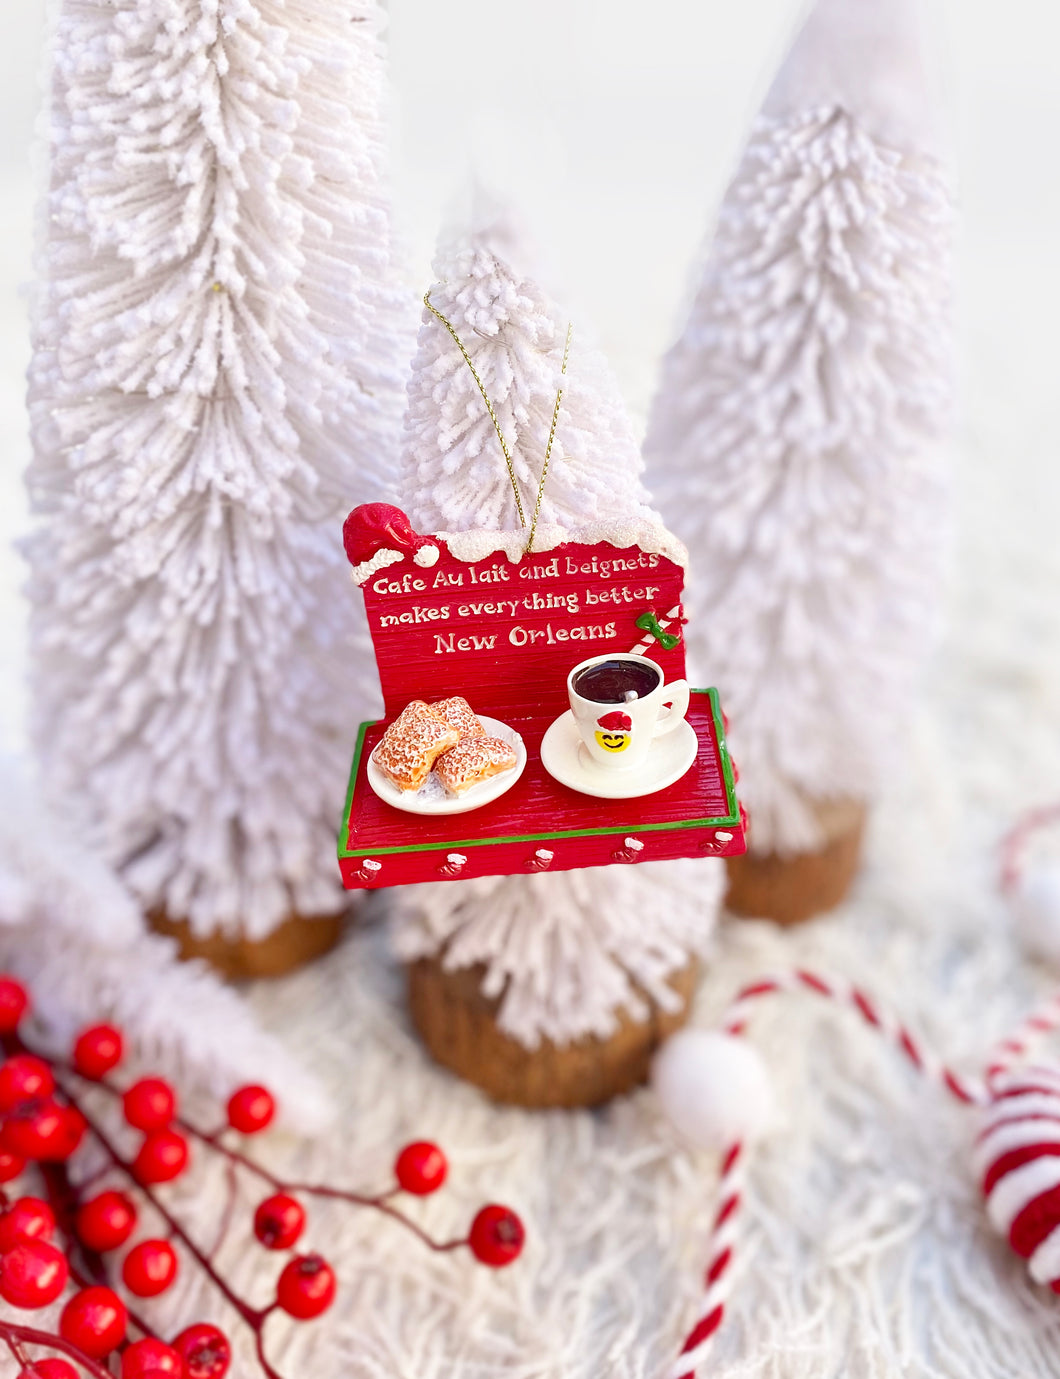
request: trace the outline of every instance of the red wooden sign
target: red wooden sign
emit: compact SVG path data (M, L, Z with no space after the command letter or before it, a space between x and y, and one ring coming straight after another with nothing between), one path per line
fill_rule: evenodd
M696 692L688 716L700 742L696 762L678 782L654 794L622 801L594 798L557 783L542 767L538 749L544 732L569 706L565 680L575 664L596 655L636 651L659 664L667 681L683 678L685 669L681 629L682 567L663 555L634 546L568 544L512 560L501 550L472 561L457 558L440 537L417 537L398 510L372 505L352 513L344 535L362 587L380 675L386 718L381 724L361 726L338 848L344 883L351 888L463 876L578 867L655 858L742 853L745 833L715 691ZM413 699L435 700L464 695L475 711L503 721L523 736L529 757L522 778L502 797L470 813L438 818L404 813L377 798L366 780L367 757L389 722Z

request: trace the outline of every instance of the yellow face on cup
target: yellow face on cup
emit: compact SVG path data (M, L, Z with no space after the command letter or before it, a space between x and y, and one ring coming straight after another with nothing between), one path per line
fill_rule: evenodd
M603 716L597 720L594 736L597 744L609 754L621 753L629 747L632 741L633 721L626 712L614 711Z

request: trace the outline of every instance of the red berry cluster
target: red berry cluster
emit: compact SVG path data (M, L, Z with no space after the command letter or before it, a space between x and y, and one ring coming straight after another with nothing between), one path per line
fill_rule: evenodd
M318 1252L292 1253L279 1274L272 1304L257 1310L238 1295L212 1262L221 1241L207 1254L197 1247L154 1189L183 1175L191 1161L189 1139L228 1160L233 1205L236 1168L265 1182L271 1190L254 1212L253 1235L268 1251L294 1251L306 1229L307 1213L295 1192L377 1209L403 1224L429 1248L446 1252L466 1245L480 1262L498 1269L518 1258L525 1237L521 1221L510 1209L492 1203L477 1213L467 1237L439 1244L391 1203L398 1191L424 1197L443 1187L449 1170L445 1156L435 1144L421 1140L403 1147L394 1164L395 1186L375 1196L318 1184L286 1185L226 1139L230 1132L251 1136L269 1127L277 1110L272 1096L263 1086L242 1086L228 1101L225 1125L209 1134L181 1121L174 1087L159 1077L144 1077L121 1091L107 1079L121 1065L125 1047L120 1030L101 1023L78 1036L69 1064L40 1056L25 1045L18 1028L30 1005L27 992L15 979L0 976L0 1038L10 1055L0 1067L0 1184L20 1177L29 1162L51 1167L44 1175L52 1200L29 1195L10 1200L0 1187L0 1298L17 1308L40 1309L58 1300L71 1281L76 1288L62 1309L54 1345L94 1376L110 1374L99 1363L120 1352L122 1379L224 1379L232 1359L228 1338L209 1322L191 1325L168 1343L154 1334L108 1283L104 1257L129 1245L138 1225L140 1197L166 1225L165 1237L141 1239L126 1249L119 1277L133 1299L157 1297L172 1286L180 1270L179 1244L257 1336L257 1351L264 1379L281 1379L264 1356L261 1343L263 1323L277 1309L302 1322L322 1315L337 1296L337 1279L331 1266ZM68 1073L97 1084L121 1104L125 1124L141 1136L133 1157L125 1158L102 1125L84 1114ZM0 1337L22 1366L17 1379L78 1379L78 1370L60 1355L26 1362L23 1344L48 1336L0 1319ZM123 1184L92 1193L74 1186L65 1169L87 1132L94 1137ZM100 1273L87 1278L78 1267L80 1249L100 1262ZM53 1242L57 1232L68 1242L64 1250ZM130 1342L129 1325L142 1335ZM65 1189L55 1196L56 1177Z

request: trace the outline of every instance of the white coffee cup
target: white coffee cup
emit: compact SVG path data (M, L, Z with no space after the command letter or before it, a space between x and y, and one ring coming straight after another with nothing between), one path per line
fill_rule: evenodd
M587 753L595 764L608 769L630 770L643 764L654 740L680 727L689 707L689 685L684 679L666 683L661 668L649 658L632 653L614 653L589 658L575 666L566 678L572 714ZM588 693L605 693L607 698L590 698ZM586 674L599 666L600 670L594 676ZM624 674L623 664L631 668ZM633 698L624 698L631 691Z

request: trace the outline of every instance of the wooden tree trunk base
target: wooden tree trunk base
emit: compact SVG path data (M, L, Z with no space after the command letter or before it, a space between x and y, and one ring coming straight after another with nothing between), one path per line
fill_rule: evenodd
M203 958L228 979L282 976L321 956L334 947L342 933L345 917L342 913L311 918L293 914L262 939L251 940L217 931L205 936L194 933L188 921L173 919L160 909L148 914L148 923L157 932L177 939L182 959Z
M740 916L771 919L783 925L795 924L837 907L847 895L858 869L867 812L864 803L846 800L821 802L815 807L827 841L816 851L791 855L749 853L726 859L728 875L727 909Z
M438 956L414 962L407 970L411 1018L435 1061L483 1090L496 1101L532 1108L597 1106L645 1081L652 1056L657 1047L686 1021L698 973L695 959L668 980L683 1001L677 1013L665 1013L653 1003L649 1019L638 1023L620 1011L618 1031L608 1039L586 1038L562 1046L545 1039L535 1050L528 1049L499 1029L495 1016L501 1001L485 997L480 990L485 971L481 965L447 972Z

